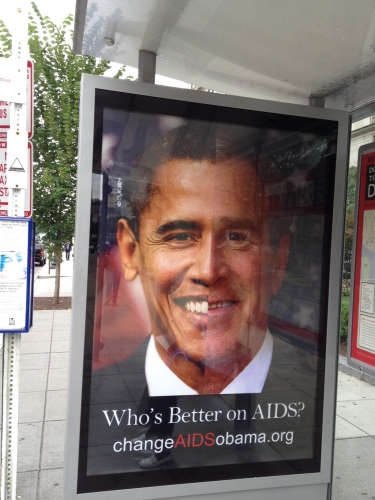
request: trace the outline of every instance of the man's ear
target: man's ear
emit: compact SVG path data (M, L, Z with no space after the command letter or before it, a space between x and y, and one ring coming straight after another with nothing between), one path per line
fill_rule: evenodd
M117 234L116 236L120 253L124 276L127 281L131 281L135 279L138 274L139 248L138 242L137 242L133 232L130 228L127 221L124 219L120 219L117 224Z
M272 289L271 290L273 295L277 294L282 284L284 277L286 267L288 263L290 242L290 235L283 235L280 239L277 247L274 254L273 271Z

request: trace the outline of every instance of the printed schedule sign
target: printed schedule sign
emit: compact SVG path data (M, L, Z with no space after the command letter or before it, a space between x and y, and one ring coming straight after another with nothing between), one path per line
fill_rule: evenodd
M32 238L32 220L9 218L0 218L0 332L6 333L28 331L30 324L31 315L30 311L31 295L30 297L31 271L30 264L33 259L31 244Z
M352 306L350 323L351 327L349 338L348 363L371 374L375 374L375 247L375 147L373 143L362 147L359 151L357 199L356 214L355 243L355 252L353 252L352 277Z
M83 141L77 203L87 211L77 214L76 248L85 248L84 256L76 255L76 266L87 265L86 295L78 290L84 280L75 283L73 347L71 394L82 384L80 399L70 399L71 418L81 402L79 437L68 424L67 443L79 438L79 458L67 452L66 467L77 470L71 477L67 471L66 498L103 498L113 491L137 489L141 499L158 495L154 487L242 479L256 481L286 476L322 475L324 404L324 381L330 369L326 364L328 331L337 327L328 317L339 304L328 307L329 277L334 275L329 257L333 248L333 206L338 158L340 114L298 114L294 107L263 104L245 109L222 105L221 97L207 98L196 93L174 93L132 84L123 92L96 89L94 123L84 122L93 136L91 161L87 162L88 147ZM90 168L91 188L86 185Z

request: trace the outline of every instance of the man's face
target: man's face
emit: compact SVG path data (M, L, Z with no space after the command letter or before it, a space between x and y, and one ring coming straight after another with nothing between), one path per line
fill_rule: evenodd
M163 344L182 351L188 359L212 367L227 363L235 363L238 356L251 351L254 356L262 344L266 330L268 305L271 294L275 292L276 275L275 252L270 246L268 229L264 219L264 189L257 176L256 170L250 165L244 165L235 160L224 163L197 162L182 160L171 160L158 168L154 182L154 193L148 208L140 215L139 240L132 255L133 264L141 279L149 311L153 335L159 340L164 336Z

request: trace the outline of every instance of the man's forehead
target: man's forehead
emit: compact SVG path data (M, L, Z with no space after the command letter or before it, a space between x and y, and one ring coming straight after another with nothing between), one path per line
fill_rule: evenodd
M221 187L221 189L233 184L239 185L242 191L254 191L255 186L258 192L264 189L262 179L256 167L248 160L237 158L231 158L227 160L214 162L204 159L199 161L186 159L176 159L172 158L157 167L154 173L153 178L149 187L149 192L151 196L158 194L162 191L169 188L172 183L175 187L182 188L186 185L189 185L189 180L193 179L195 175L200 175L199 180L201 184L205 189L207 193Z

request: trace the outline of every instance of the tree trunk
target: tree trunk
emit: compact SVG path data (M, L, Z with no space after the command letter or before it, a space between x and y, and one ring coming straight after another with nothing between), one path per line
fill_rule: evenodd
M61 258L61 250L59 250L59 251L55 253L56 268L55 269L55 285L54 292L53 305L55 305L59 304L60 283L60 270L61 262L60 264Z

